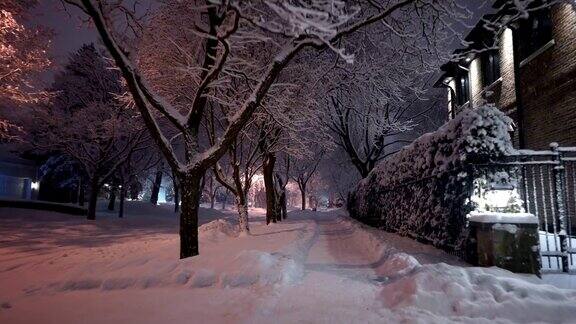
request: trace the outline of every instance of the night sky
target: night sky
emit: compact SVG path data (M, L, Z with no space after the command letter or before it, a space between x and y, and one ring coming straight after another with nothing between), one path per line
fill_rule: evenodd
M69 6L65 6L58 0L41 0L37 6L31 12L31 22L43 26L50 28L54 33L52 45L50 49L50 53L53 59L56 64L54 70L58 70L58 67L65 63L70 53L76 50L84 44L98 41L98 36L96 32L93 28L82 22L82 18L85 18L83 13L79 9ZM53 75L54 71L49 71L43 77L45 83L50 83Z
M82 12L78 9L68 5L64 5L60 0L40 0L38 5L31 12L31 23L49 27L54 33L53 40L50 52L55 63L54 69L45 73L42 78L42 82L48 85L51 81L54 73L61 65L65 63L70 53L76 50L85 43L98 42L98 36L96 31L81 20L86 18ZM470 10L474 12L474 16L471 20L471 26L485 13L490 9L486 1L470 0L465 0L462 2L469 6ZM459 26L464 32L467 27Z

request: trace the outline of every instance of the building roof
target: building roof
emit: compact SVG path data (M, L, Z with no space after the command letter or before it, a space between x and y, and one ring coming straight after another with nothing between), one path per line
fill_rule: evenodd
M454 59L442 65L440 69L443 73L433 86L442 88L443 80L448 77L455 76L459 69L458 65L467 65L476 54L494 46L496 38L495 35L502 31L495 27L504 23L508 9L503 7L504 1L498 0L494 2L493 8L501 8L495 13L490 13L483 16L469 32L464 39L468 44L468 46L459 48L453 51Z

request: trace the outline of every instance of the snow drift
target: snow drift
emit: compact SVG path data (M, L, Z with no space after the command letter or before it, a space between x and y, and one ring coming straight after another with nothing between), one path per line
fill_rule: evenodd
M206 239L210 240L215 241L221 240L230 237L236 237L239 235L238 231L238 227L223 219L218 219L202 225L198 229L198 233L200 240Z
M472 322L484 323L488 321L494 321L498 323L537 323L548 322L563 323L574 322L574 311L576 311L576 291L562 289L546 284L533 275L521 275L497 268L463 267L455 264L437 263L435 255L431 259L421 256L441 251L414 242L419 255L406 254L407 249L400 249L404 243L389 241L393 234L383 232L344 218L342 222L347 222L357 238L357 242L376 259L382 259L382 263L375 266L374 271L377 279L382 285L376 297L380 304L374 307L383 307L376 311L389 321L406 321L418 323L443 322Z
M189 323L191 318L202 323L460 323L572 322L576 313L576 292L547 285L537 277L517 275L504 270L467 267L454 257L430 246L364 225L346 216L342 210L325 212L292 212L288 221L271 226L251 224L252 235L244 237L224 234L230 225L221 221L206 224L201 231L208 235L202 243L200 256L178 261L177 234L158 231L159 225L166 222L172 227L173 223L168 217L154 217L156 223L144 222L150 231L145 231L140 227L123 235L98 235L93 223L79 234L92 244L81 245L77 242L49 241L52 236L74 235L79 229L78 218L62 216L53 220L52 227L48 226L50 215L43 215L43 226L28 226L0 217L0 231L13 234L5 237L0 255L0 323ZM119 228L125 231L130 223L114 218L106 228L106 232ZM21 249L38 238L55 249ZM173 212L166 208L166 216Z

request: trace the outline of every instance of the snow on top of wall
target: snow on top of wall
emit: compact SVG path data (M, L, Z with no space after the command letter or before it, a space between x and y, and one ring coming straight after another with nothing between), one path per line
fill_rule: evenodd
M486 212L473 212L468 215L468 220L472 222L485 223L495 223L518 224L538 224L538 218L532 214L526 213L508 213Z

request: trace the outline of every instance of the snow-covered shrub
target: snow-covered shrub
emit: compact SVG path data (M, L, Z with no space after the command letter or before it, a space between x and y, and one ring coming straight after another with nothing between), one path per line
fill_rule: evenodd
M474 109L465 110L434 132L423 135L408 146L376 166L370 174L358 184L356 189L350 196L348 208L352 217L371 225L429 242L437 246L455 248L462 239L465 217L472 208L473 203L470 198L473 191L473 178L471 165L496 161L513 150L508 130L511 120L493 105L485 105Z

